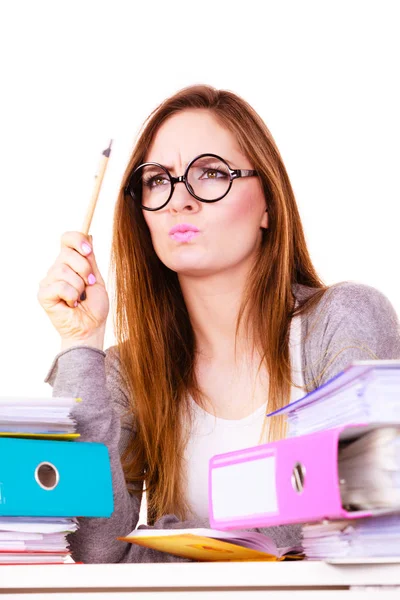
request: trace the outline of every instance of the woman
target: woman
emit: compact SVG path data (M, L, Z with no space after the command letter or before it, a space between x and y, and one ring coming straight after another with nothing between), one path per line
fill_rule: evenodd
M207 464L211 455L285 436L284 424L277 418L267 425L264 415L324 383L355 359L400 358L400 344L397 317L390 303L379 291L364 285L345 283L327 288L320 280L311 262L289 178L269 130L251 107L237 95L205 86L193 86L180 91L160 105L150 116L141 133L124 176L115 211L112 258L115 281L115 346L103 352L105 324L109 309L108 295L96 262L91 240L76 231L63 234L60 254L39 287L38 299L61 337L61 352L57 355L47 377L55 396L81 396L84 401L75 412L81 439L107 443L111 456L116 510L110 519L81 519L81 528L70 540L74 558L86 562L127 562L180 560L175 557L116 541L116 537L128 534L137 525L143 484L147 490L149 524L159 528L207 525ZM299 527L263 529L282 546L299 542ZM86 300L79 299L86 288Z

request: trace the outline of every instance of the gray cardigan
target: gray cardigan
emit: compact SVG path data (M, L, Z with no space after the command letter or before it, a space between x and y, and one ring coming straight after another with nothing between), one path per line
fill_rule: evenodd
M53 388L53 396L66 396L81 397L84 401L75 408L74 415L82 441L102 442L108 446L112 467L115 509L110 519L80 518L80 529L69 537L70 544L74 560L90 563L146 562L164 562L187 561L185 559L116 540L117 536L124 536L134 529L138 521L140 505L140 496L129 494L120 461L120 454L126 446L130 437L135 434L134 422L123 415L128 405L127 396L120 374L120 365L116 345L104 352L88 346L76 346L59 353L55 358L45 379ZM302 318L301 336L302 340L302 366L307 392L322 384L341 371L353 360L400 358L400 335L398 318L392 306L386 297L374 288L364 285L347 282L331 287L312 311ZM272 536L279 546L288 546L300 542L300 526L282 526L258 530ZM166 515L155 523L155 528L181 528L210 525L203 522L186 521L182 523L174 515ZM296 297L300 302L314 292L311 288L295 284L293 290Z

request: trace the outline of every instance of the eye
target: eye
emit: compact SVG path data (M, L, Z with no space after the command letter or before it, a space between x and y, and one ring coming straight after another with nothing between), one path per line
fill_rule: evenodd
M164 186L169 184L169 182L168 178L160 174L161 175L156 175L145 178L143 178L143 186L152 189Z
M223 177L227 177L227 173L221 170L220 170L213 168L209 168L207 169L203 169L203 172L199 178L200 179L209 179L211 180Z

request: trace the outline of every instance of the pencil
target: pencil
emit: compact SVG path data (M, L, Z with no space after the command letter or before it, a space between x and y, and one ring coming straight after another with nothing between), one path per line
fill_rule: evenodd
M95 183L91 198L87 210L83 223L81 231L86 235L88 235L94 212L97 202L101 188L102 182L104 177L108 162L109 157L111 152L112 140L110 140L109 145L102 153L101 161L98 172L95 178ZM86 293L85 291L80 295L80 300L83 301L86 299Z

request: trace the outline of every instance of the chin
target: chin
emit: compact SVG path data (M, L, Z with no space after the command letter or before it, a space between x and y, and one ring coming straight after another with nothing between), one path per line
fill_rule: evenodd
M199 251L199 248L190 247L190 245L185 246L183 245L176 248L171 252L160 252L158 255L161 261L170 269L178 273L189 271L195 271L202 268L202 265L210 265L210 255L206 256L205 251Z
M209 260L205 261L202 261L198 258L186 256L188 257L181 257L163 261L162 262L170 269L179 275L186 276L191 276L195 277L209 275L215 271L215 265L211 265Z

